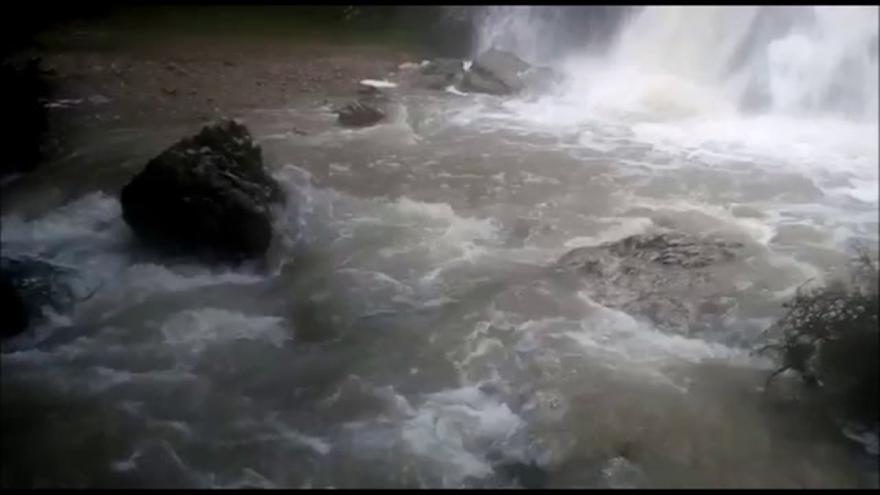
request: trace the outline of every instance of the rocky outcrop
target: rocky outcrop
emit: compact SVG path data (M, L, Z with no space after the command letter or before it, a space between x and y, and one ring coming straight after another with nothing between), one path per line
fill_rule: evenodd
M662 330L686 334L696 333L715 318L721 318L732 303L710 269L733 261L741 244L710 238L702 238L676 232L663 232L651 234L631 236L620 241L593 247L577 248L564 255L555 265L556 270L574 275L581 280L585 292L598 303L625 311L629 314L646 319Z
M469 92L479 92L500 95L505 95L517 93L525 87L522 76L531 66L512 53L493 49L482 54L475 59L469 69L464 75L460 89Z
M206 256L210 259L238 261L263 255L272 239L271 204L284 202L284 195L279 185L264 169L260 148L243 125L230 119L204 127L196 136L183 139L153 159L123 188L120 198L125 221L142 241L163 251L178 254Z

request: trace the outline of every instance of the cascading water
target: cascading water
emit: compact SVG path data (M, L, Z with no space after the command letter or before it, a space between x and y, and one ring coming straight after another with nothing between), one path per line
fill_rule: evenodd
M854 196L876 203L878 156L878 7L660 7L591 12L589 7L498 7L487 10L477 48L495 47L523 53L527 58L547 54L535 63L553 65L566 77L553 93L506 104L521 122L570 131L603 122L622 125L653 145L704 152L708 147L729 157L762 161L761 166L848 176L855 189ZM561 34L548 38L548 32L570 30L573 17L614 19L615 33L597 33L597 21L584 23L579 44L560 45Z
M492 47L500 48L514 52L528 62L541 64L556 59L572 50L600 51L605 48L620 23L628 12L628 8L617 7L583 6L566 8L537 6L494 6L483 9L477 35L476 52L479 53Z
M646 105L665 96L657 93L678 91L680 99L709 95L718 100L711 108L741 111L757 108L766 113L805 116L834 115L856 120L876 122L878 101L878 12L876 7L648 7L632 11L577 7L490 7L485 14L477 45L478 50L494 47L513 51L532 63L551 64L564 55L567 60L559 62L570 79L563 93L569 99L581 99L587 113L603 102ZM608 25L618 31L609 37ZM625 96L608 94L612 89ZM570 31L583 31L577 38Z

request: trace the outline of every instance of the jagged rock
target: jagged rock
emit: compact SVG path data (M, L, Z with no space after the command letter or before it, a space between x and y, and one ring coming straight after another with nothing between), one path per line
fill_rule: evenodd
M225 120L205 127L195 136L183 139L153 159L123 189L120 197L124 219L141 240L164 251L192 255L208 255L212 258L238 260L262 255L268 248L272 235L270 205L285 201L280 185L264 170L260 149L244 126L234 121Z
M708 268L734 261L741 244L710 238L700 238L677 232L663 232L652 234L630 236L620 241L593 247L577 248L562 256L555 266L558 271L574 274L583 281L584 290L592 299L606 306L620 309L632 315L646 319L662 330L688 334L698 331L714 318L721 318L733 302L726 298L728 287L721 287Z

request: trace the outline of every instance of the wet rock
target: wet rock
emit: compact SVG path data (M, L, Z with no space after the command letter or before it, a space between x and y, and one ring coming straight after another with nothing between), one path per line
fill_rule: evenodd
M688 334L696 333L725 314L732 306L731 286L716 277L712 269L733 261L741 244L708 237L697 237L677 232L663 232L632 236L619 241L598 246L574 249L560 258L555 267L562 272L573 274L582 281L585 292L599 304L618 309L647 320L662 330Z
M522 76L531 66L512 53L493 49L482 54L476 58L462 80L461 89L465 91L486 93L500 95L512 94L521 91L525 86Z
M462 82L459 86L459 89L466 92L472 92L485 93L495 95L507 95L512 93L511 89L500 82L485 76L478 72L473 71L469 71L464 74Z
M42 320L46 308L60 313L70 309L74 303L90 295L77 292L74 281L75 270L28 256L0 257L0 302L2 309L0 316L2 323L2 337L7 338L24 332L29 326Z
M208 255L220 259L237 261L262 255L268 248L272 235L270 206L285 201L280 185L264 170L260 149L244 126L234 121L226 120L205 127L195 136L183 139L153 159L123 189L120 197L125 221L143 242L169 252L192 255Z
M619 256L642 259L657 263L688 268L697 268L732 260L735 256L734 248L742 247L740 243L726 242L721 240L708 238L699 238L676 232L667 232L658 234L632 236L612 245L611 252Z
M381 110L375 104L361 100L348 104L337 111L339 124L348 127L365 127L373 125L381 121L385 118L385 113Z

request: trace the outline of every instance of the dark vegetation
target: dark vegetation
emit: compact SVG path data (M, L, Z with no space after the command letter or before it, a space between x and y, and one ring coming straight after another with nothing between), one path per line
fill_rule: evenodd
M878 341L878 263L863 249L859 249L854 263L851 281L835 281L824 286L809 289L801 287L792 300L785 304L788 312L767 331L772 340L758 352L774 351L780 366L767 379L768 387L778 375L789 370L796 372L808 386L822 394L848 418L869 422L878 420L878 398L880 387L880 367L877 362L880 349Z

